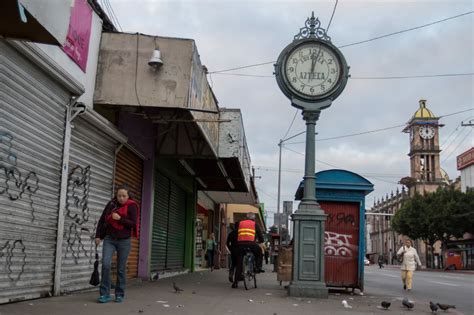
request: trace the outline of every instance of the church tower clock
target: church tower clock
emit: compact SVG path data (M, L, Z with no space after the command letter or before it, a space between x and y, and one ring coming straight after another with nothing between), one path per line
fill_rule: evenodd
M403 131L410 134L410 151L408 155L410 158L410 174L411 180L408 185L410 192L410 196L417 192L421 194L435 191L438 187L444 183L444 180L440 164L439 129L444 125L439 124L439 117L436 117L426 106L426 100L419 100L419 108L414 114Z

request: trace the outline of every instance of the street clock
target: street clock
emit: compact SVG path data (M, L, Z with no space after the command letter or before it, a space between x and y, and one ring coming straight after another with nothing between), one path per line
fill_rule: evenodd
M311 17L306 20L306 26L300 29L300 33L295 36L293 42L283 49L279 56L275 65L275 74L278 85L284 94L292 101L293 105L300 102L309 103L331 101L337 98L341 93L345 87L349 76L349 69L343 55L338 48L333 45L325 30L321 28L319 20L314 18L314 12Z

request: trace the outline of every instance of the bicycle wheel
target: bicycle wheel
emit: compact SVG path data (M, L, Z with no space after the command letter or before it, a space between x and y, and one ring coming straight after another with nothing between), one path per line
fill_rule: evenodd
M248 255L244 256L243 266L242 267L243 279L245 290L249 290L248 289L250 283L249 282L248 273L249 275L248 264Z
M251 278L250 283L253 279L253 283L255 289L257 287L256 276L256 269L257 271L256 264L256 260L254 256L252 255L250 260L249 262L252 266L252 270L250 274L251 276Z

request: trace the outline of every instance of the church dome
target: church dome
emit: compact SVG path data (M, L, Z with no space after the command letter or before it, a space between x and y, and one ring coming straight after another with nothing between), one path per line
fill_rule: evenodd
M444 182L444 183L449 184L450 182L449 176L445 170L441 168L440 169L441 175Z
M423 100L423 99L419 101L420 107L415 113L413 116L414 119L418 118L425 119L429 119L436 118L436 117L426 106L426 100Z

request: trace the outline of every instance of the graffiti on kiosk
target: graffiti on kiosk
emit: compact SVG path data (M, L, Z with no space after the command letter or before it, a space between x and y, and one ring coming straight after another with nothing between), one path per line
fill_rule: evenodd
M355 246L350 244L349 240L353 237L349 234L342 234L331 232L325 231L325 255L329 256L333 256L352 257L353 255L353 250Z
M25 174L20 171L17 166L17 157L13 150L13 142L14 138L10 133L0 132L0 196L5 195L12 201L22 200L25 196L29 201L29 205L31 209L31 221L35 221L35 209L32 197L39 189L39 178L35 172L31 171Z
M347 214L343 212L336 213L338 214L329 213L327 217L327 224L329 225L334 222L337 224L335 225L346 224L355 225L355 219L353 215L351 214Z

